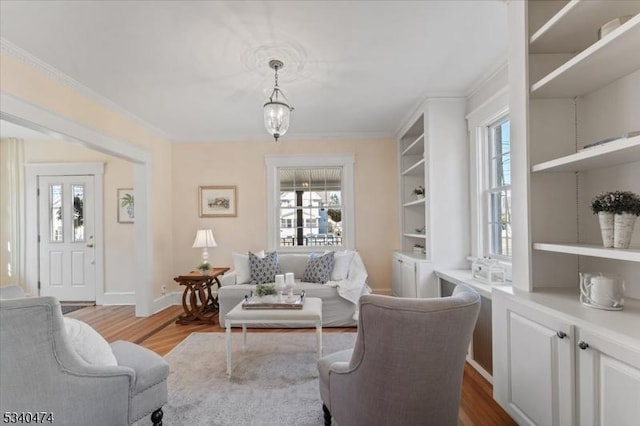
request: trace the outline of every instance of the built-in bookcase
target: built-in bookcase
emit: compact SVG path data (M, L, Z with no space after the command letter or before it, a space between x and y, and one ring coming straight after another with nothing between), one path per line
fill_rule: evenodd
M448 269L463 268L467 265L466 258L469 254L468 177L468 152L465 121L465 98L445 98L441 99L427 99L398 134L398 160L400 196L401 240L399 250L392 254L392 286L394 295L408 297L438 297L438 284L432 269L436 267ZM418 196L413 191L419 187L424 188L424 196Z
M513 238L525 238L529 261L525 268L514 267L514 286L531 292L553 286L574 289L578 295L578 272L610 272L622 275L627 284L626 296L640 299L640 225L636 226L630 250L603 249L597 218L590 211L590 200L602 191L627 190L640 193L640 136L623 138L592 147L584 147L599 141L640 130L640 2L636 1L529 1L526 18L529 30L521 58L526 60L525 78L516 83L511 100L521 104L512 109L520 116L511 121L516 137L513 142L525 144L514 159L514 167L525 167L527 172L515 180L514 199L528 216L524 220L518 217L520 234ZM636 15L615 30L599 39L597 30L609 20L625 15Z
M401 191L402 235L402 251L413 254L422 259L428 258L426 251L426 240L427 236L426 221L427 210L426 205L426 194L419 196L414 193L415 189L419 187L425 188L428 165L426 161L424 115L420 115L402 135L399 140L399 148ZM417 246L425 247L425 253L417 253L412 250Z

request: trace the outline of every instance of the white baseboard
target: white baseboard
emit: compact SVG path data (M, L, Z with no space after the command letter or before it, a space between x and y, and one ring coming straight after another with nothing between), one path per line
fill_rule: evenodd
M135 305L135 293L131 292L114 292L110 293L104 293L101 305ZM152 312L155 313L159 312L170 306L181 304L181 300L182 292L170 292L153 301Z
M467 357L466 361L481 375L490 383L493 384L493 379L491 374L490 374L481 366L474 360L468 356Z
M105 292L102 297L101 301L101 305L135 305L135 293L131 292L110 292L112 293Z
M170 306L177 305L181 305L182 292L171 292L164 295L159 298L154 300L152 308L152 312L155 313L159 312L165 309Z

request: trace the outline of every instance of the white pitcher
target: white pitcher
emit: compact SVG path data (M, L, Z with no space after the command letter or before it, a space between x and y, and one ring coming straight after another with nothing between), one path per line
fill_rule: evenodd
M622 309L624 302L623 296L624 292L624 281L615 275L599 273L600 274L580 273L581 302L587 306L601 309L614 310L618 310Z

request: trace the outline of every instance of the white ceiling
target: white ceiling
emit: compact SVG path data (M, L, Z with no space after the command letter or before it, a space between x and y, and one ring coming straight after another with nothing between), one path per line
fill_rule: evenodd
M273 71L266 65L269 59L278 58L285 62L279 81L294 106L289 133L281 140L317 137L391 137L426 96L464 96L506 56L507 35L506 6L503 0L437 1L20 1L0 1L0 32L5 50L30 54L137 117L172 141L270 140L262 123L262 106L273 81Z

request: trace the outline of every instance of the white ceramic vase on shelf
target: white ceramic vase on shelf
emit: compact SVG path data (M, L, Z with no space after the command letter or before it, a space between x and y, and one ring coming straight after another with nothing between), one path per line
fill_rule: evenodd
M628 213L623 213L621 214L615 214L613 229L614 227L613 246L615 248L620 248L625 249L629 248L634 227L637 218L634 214Z
M614 214L609 212L598 212L598 216L603 243L604 248L610 248L614 246Z

